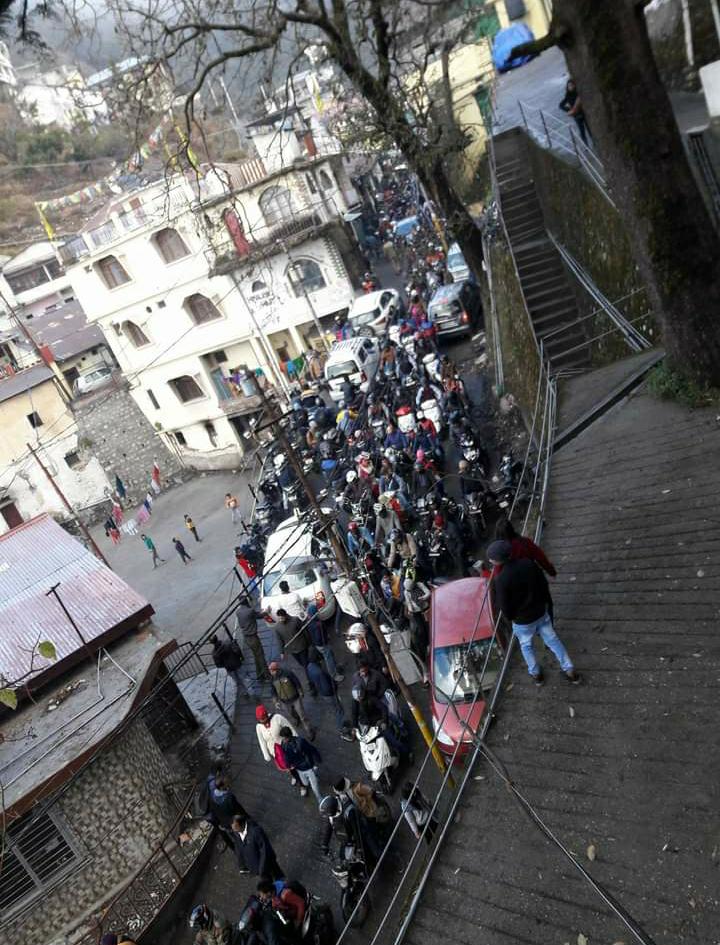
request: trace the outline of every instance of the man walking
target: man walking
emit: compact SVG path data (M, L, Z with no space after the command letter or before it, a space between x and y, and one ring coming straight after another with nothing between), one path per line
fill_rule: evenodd
M492 565L502 565L502 571L493 578L495 605L498 613L502 613L511 621L514 634L517 638L530 675L538 687L544 683L544 675L534 652L533 639L537 632L557 659L567 680L573 684L579 684L581 680L563 644L555 631L548 611L550 595L547 579L536 563L528 558L512 560L512 544L505 540L497 540L489 546L487 555Z
M195 525L190 515L185 513L184 518L185 526L190 532L193 536L196 542L199 542L203 539L200 539Z
M306 628L313 645L323 658L329 674L336 682L341 682L345 676L339 671L330 642L328 632L323 622L319 617L317 604L309 603L307 610L308 622Z
M315 732L307 718L303 702L304 692L295 674L288 670L282 669L278 663L273 660L269 666L276 707L288 713L295 724L302 724L310 739L314 740Z
M216 635L212 635L211 640L213 647L212 658L216 667L225 669L227 675L232 677L235 683L237 692L239 692L241 685L251 699L256 694L252 680L247 673L242 673L242 667L244 663L244 655L240 646L236 641L232 640L221 641Z
M309 661L306 667L306 671L309 682L313 684L316 694L335 711L338 729L343 731L346 724L344 709L338 696L336 683L331 677L318 660L318 654L311 648Z
M176 551L185 565L189 562L193 560L186 550L182 542L177 538L173 536L172 541Z
M269 680L270 676L264 651L259 637L257 619L265 617L265 612L254 608L249 598L245 598L236 611L235 631L241 633L243 641L253 655L258 683Z
M231 828L232 818L236 815L246 815L246 811L235 796L226 777L220 773L209 776L207 780L208 796L208 805L205 817L207 822L217 827L228 849L234 849L234 843Z
M275 630L283 655L291 655L302 668L306 669L309 659L310 638L307 628L303 627L298 617L290 616L285 609L281 608L276 611L277 618ZM308 684L311 694L314 694L314 687L308 678Z
M285 727L280 730L281 742L285 759L290 769L296 772L302 786L300 792L302 798L306 796L310 787L318 803L322 800L317 772L318 765L322 762L322 758L317 748L301 736L293 734L289 727Z
M153 568L156 569L158 565L158 562L165 563L165 559L160 558L155 545L151 537L141 533L141 538L152 556Z
M289 729L293 735L297 734L296 730L282 713L269 713L266 707L261 704L256 707L256 734L264 762L274 761L278 770L285 771L289 774L291 786L296 786L298 781L293 772L284 765L284 755L282 757L280 733L282 729ZM276 748L276 747L280 749L280 757Z
M232 821L232 829L237 861L241 873L250 873L275 881L284 877L285 873L279 866L275 852L263 828L255 821L246 816L236 815Z
M226 493L225 500L225 507L230 511L232 524L236 524L238 519L238 501L236 497L230 493Z

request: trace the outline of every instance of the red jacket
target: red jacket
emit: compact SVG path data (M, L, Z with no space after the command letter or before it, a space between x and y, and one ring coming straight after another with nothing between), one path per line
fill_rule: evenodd
M527 558L534 561L550 576L555 577L557 572L554 566L539 546L529 538L524 536L521 536L511 541L512 551L511 560L515 560ZM502 565L495 565L492 572L494 576L499 574L502 570Z

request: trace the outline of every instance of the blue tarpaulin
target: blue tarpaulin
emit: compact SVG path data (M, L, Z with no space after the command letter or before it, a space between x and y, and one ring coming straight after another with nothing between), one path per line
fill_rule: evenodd
M504 72L519 67L532 59L532 55L527 55L510 59L510 54L515 47L523 43L533 41L535 37L531 29L526 24L518 23L501 30L497 33L493 42L492 53L493 62L498 72Z

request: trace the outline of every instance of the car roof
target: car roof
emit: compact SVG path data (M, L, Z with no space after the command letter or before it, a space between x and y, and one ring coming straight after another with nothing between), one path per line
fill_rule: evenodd
M354 315L366 313L379 306L380 302L380 297L389 290L382 289L359 296L352 303L349 313L350 319Z
M463 255L460 247L457 242L453 242L448 249L448 256L454 254L458 254Z
M349 355L355 352L364 345L369 340L372 345L372 340L362 336L346 339L335 342L332 347L327 360L326 365L332 361L342 360Z
M304 558L311 557L311 551L312 531L306 522L300 520L294 515L279 524L275 531L270 534L267 540L265 552L265 560L270 570L277 570L282 561L288 558Z
M482 577L472 577L451 581L433 589L431 602L432 612L432 637L433 647L446 646L470 640L474 634L475 640L493 636L493 623L490 606L487 579Z
M456 298L460 293L468 280L462 280L460 281L451 283L438 287L430 300L430 304L445 302Z

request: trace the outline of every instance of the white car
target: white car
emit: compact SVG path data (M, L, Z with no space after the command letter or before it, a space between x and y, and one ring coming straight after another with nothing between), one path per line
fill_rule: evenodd
M402 305L399 293L393 289L383 289L367 293L355 299L348 313L348 320L355 335L383 335L393 311L401 311Z
M265 571L262 583L261 608L270 610L274 617L278 608L292 609L286 606L285 595L279 586L281 581L288 582L290 594L297 594L305 608L311 603L318 604L318 615L322 620L334 616L336 605L335 597L331 585L331 567L334 558L329 542L315 535L311 526L294 515L279 524L276 530L268 537L265 553Z
M102 366L85 374L78 377L74 382L75 394L83 394L103 386L107 383L112 380L112 369L106 366Z
M467 263L457 242L451 244L448 250L447 261L447 270L451 275L454 282L460 282L465 280L472 279L471 273Z
M370 383L378 369L380 356L377 339L359 336L347 339L334 343L325 363L324 374L329 388L330 398L337 403L343 398L342 387L346 378L363 392L367 391Z

